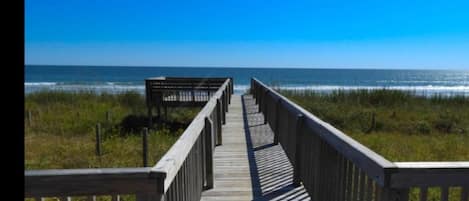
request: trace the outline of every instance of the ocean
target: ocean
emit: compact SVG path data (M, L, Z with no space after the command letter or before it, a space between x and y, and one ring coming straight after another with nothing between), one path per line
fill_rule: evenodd
M251 77L255 77L267 84L286 89L311 89L326 93L338 89L348 90L353 89L380 89L384 88L411 91L419 95L430 95L439 94L447 96L460 95L469 96L469 70L383 70L361 69L313 69L269 68L240 68L220 67L216 68L208 67L134 67L100 66L67 66L25 65L25 79L24 86L25 94L43 90L55 90L76 91L83 90L99 92L118 93L131 90L135 90L144 94L144 78L161 76L196 77L233 77L235 93L240 94L244 93L249 87Z

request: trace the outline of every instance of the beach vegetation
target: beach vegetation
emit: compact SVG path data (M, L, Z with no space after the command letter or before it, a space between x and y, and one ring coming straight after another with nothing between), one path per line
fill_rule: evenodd
M147 110L144 95L132 91L115 94L107 93L97 93L90 91L67 92L63 91L41 91L25 95L25 115L24 120L25 136L25 169L60 169L83 168L142 167L142 128L148 126ZM150 130L148 140L149 165L154 165L179 137L198 112L200 108L168 108L168 118L164 119L154 116L154 129ZM96 126L99 122L101 130L101 156L96 156Z
M469 97L436 95L430 96L419 96L412 92L386 89L372 90L336 90L329 93L319 92L312 90L279 90L279 92L295 102L321 119L337 128L374 151L391 161L469 161Z

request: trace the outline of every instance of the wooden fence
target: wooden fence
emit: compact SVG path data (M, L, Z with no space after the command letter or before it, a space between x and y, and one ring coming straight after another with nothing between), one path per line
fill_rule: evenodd
M136 195L137 200L199 200L203 189L213 188L213 153L215 146L222 144L221 126L223 125L232 91L232 79L225 79L224 83L214 93L181 136L155 166L146 168L116 168L82 169L40 170L25 170L25 198L34 198L38 201L45 197L58 197L62 200L69 200L70 196L87 196L87 200L94 200L95 196L108 195L112 196L112 200L120 200L119 195Z
M251 81L251 92L259 106L259 111L263 113L265 118L265 123L268 123L274 132L274 143L280 143L294 168L294 181L297 185L302 183L313 200L322 201L404 201L409 200L410 191L417 191L419 200L426 201L429 196L429 188L439 190L439 200L445 201L449 200L468 201L469 183L469 162L391 162L351 138L339 130L328 124L267 86L253 77ZM449 199L449 189L456 189L458 193Z

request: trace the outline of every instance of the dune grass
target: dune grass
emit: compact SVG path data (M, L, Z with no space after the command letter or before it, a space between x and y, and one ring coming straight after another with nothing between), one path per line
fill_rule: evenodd
M310 90L277 90L281 93L313 114L337 128L377 153L394 162L413 161L469 161L469 97L457 96L450 97L440 96L425 97L417 96L411 92L382 89L380 90L353 90L349 91L339 90L328 93L321 93ZM461 187L449 187L449 201L460 200ZM440 200L441 188L428 188L428 200ZM409 200L414 201L419 200L419 189L411 188L409 194Z
M123 120L130 117L146 117L145 97L137 92L127 92L119 94L97 93L88 91L72 92L50 91L42 91L25 95L25 169L55 169L129 167L142 167L142 141L140 127L128 132L123 129ZM148 141L149 165L154 165L179 137L185 127L172 128L164 125L156 125L158 129L150 131ZM173 122L177 122L187 126L200 109L178 109L168 109L168 119ZM97 122L101 124L102 138L102 156L96 156L95 145L95 130ZM106 113L111 114L108 121Z
M339 90L328 93L320 93L310 90L297 91L293 90L278 90L283 94L318 117L334 126L358 141L391 161L469 161L469 98L461 96L446 97L442 96L435 96L429 97L417 96L411 92L383 89L378 90Z

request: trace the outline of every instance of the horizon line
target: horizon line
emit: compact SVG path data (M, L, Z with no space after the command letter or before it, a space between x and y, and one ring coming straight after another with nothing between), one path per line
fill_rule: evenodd
M128 67L147 68L170 67L189 68L229 68L250 69L248 68L255 69L308 69L327 70L331 70L329 69L336 70L423 70L427 71L440 70L445 70L452 71L450 70L461 71L465 71L469 70L469 69L461 68L448 69L440 68L428 68L430 69L423 68L419 69L419 68L392 68L360 67L356 68L356 67L332 67L326 68L322 67L283 67L261 66L256 66L252 67L244 66L203 66L171 65L166 66L160 65L134 65L136 66L128 65L97 65L75 64L24 64L24 66L62 66L85 67Z

